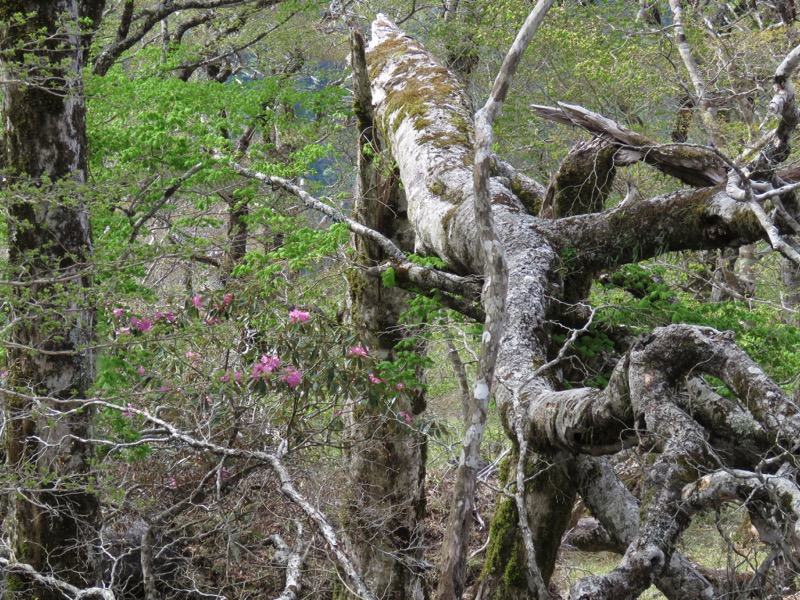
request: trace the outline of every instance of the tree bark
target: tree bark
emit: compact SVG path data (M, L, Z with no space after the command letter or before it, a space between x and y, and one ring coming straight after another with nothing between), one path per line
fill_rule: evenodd
M4 2L0 16L4 24L3 70L11 81L27 70L26 80L4 85L3 105L5 122L2 163L9 195L9 258L11 277L15 282L8 345L9 389L53 397L66 402L38 405L8 394L2 398L9 424L6 433L7 464L17 479L10 532L17 559L44 573L52 573L70 585L87 588L96 581L95 547L99 515L97 498L86 489L91 447L78 438L89 438L92 410L80 406L92 383L94 371L92 349L95 315L91 276L92 238L83 187L87 180L87 145L82 73L90 36L82 30L97 27L104 1L59 0ZM43 599L63 598L58 589L34 586L32 593ZM81 19L93 19L91 26Z

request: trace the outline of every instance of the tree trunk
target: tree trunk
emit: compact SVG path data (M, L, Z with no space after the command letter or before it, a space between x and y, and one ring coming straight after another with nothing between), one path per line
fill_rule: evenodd
M362 399L355 399L346 414L348 426L350 497L347 509L347 538L350 552L357 570L377 597L401 600L424 600L422 559L423 545L419 526L425 512L424 484L426 456L426 439L412 425L412 418L425 410L425 397L421 388L399 394L394 405L367 406ZM383 234L396 236L404 209L396 175L381 168L380 161L386 159L374 128L370 92L364 56L364 40L354 24L351 28L352 60L354 75L355 110L358 119L359 137L358 179L354 216L356 220ZM415 332L404 328L398 320L410 295L404 290L384 286L379 277L354 269L349 275L349 319L369 345L371 354L382 360L394 360L396 344ZM387 255L373 242L354 235L358 263L370 267L385 261ZM416 351L424 352L424 343Z
M3 72L11 82L4 85L3 108L5 122L2 163L9 203L9 271L15 284L9 319L11 326L7 349L9 380L3 403L9 423L6 433L7 462L19 490L12 501L11 534L17 559L43 572L50 572L80 588L96 580L94 549L100 510L95 496L86 490L91 446L81 440L88 437L92 412L79 406L92 384L94 366L92 353L95 313L90 277L92 244L89 216L84 197L87 174L87 146L82 74L89 39L80 29L88 26L84 18L98 21L103 1L4 2L1 17L4 24ZM60 592L41 588L31 592L41 599L64 598Z

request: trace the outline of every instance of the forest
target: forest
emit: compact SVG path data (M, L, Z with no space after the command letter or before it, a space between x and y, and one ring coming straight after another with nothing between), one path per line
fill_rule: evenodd
M800 155L793 145L800 116L793 83L800 60L800 35L795 0L431 0L3 0L0 4L0 436L0 590L3 600L299 600L800 599Z

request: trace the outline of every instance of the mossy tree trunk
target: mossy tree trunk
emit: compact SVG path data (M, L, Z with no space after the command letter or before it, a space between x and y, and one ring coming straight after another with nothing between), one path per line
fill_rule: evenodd
M96 578L94 553L99 515L98 501L87 489L91 446L83 441L88 437L92 412L80 406L93 381L92 347L95 315L91 290L92 240L84 187L87 181L87 144L82 75L89 40L84 30L97 24L104 1L51 0L7 2L2 5L3 42L2 65L6 81L3 91L4 136L1 161L9 216L9 277L14 283L10 307L7 352L9 377L2 398L8 424L6 431L7 465L19 491L12 500L11 535L17 559L81 587L93 583ZM51 589L35 589L31 593L44 600L64 597Z
M405 389L390 406L380 400L376 406L369 406L366 399L355 399L347 413L348 428L350 496L345 517L348 546L355 565L369 587L378 597L402 600L424 600L422 557L424 547L420 527L425 511L424 485L426 456L426 437L414 429L413 418L425 410L424 392L420 389ZM381 143L374 128L370 92L364 55L364 40L354 24L351 33L355 102L359 133L358 178L354 218L384 235L397 237L403 214L402 195L394 169L381 149ZM355 269L349 275L349 320L367 342L370 354L382 360L394 360L397 343L417 333L400 324L400 315L406 308L409 294L399 288L385 287L379 278ZM384 253L375 243L356 236L353 240L359 265L371 267L386 260ZM416 351L425 352L422 341Z

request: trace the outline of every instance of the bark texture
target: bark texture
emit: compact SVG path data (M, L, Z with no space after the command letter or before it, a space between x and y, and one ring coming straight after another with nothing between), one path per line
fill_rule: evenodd
M9 386L25 393L58 398L61 402L38 405L8 394L2 399L9 423L6 433L7 461L20 491L13 499L11 535L18 560L43 573L52 573L67 583L78 587L90 587L96 579L94 549L99 515L97 499L85 489L91 448L78 438L88 438L92 411L80 408L80 399L85 398L93 378L92 344L95 318L89 273L92 247L88 210L81 193L87 177L87 148L84 100L81 79L89 37L84 28L95 26L104 5L102 1L59 0L44 2L5 2L0 13L4 26L3 70L12 81L26 71L26 81L4 85L5 136L3 140L2 169L13 199L9 205L9 260L14 289L8 352ZM57 589L39 586L32 593L43 599L63 597ZM94 20L89 27L84 18Z
M462 597L465 582L468 544L481 444L489 405L490 392L503 328L503 313L508 282L508 274L502 245L495 228L491 205L490 180L494 121L500 114L515 72L523 54L551 5L553 0L541 0L529 16L504 60L485 106L476 113L476 132L473 177L475 221L483 254L485 283L483 297L486 315L474 390L468 406L464 434L454 490L454 496L443 546L443 567L437 594L438 600L448 600ZM535 552L526 520L522 518L519 522L523 534L526 559L535 565ZM537 569L526 569L529 590L545 591L544 583ZM521 506L521 490L524 486L521 479L517 481Z

